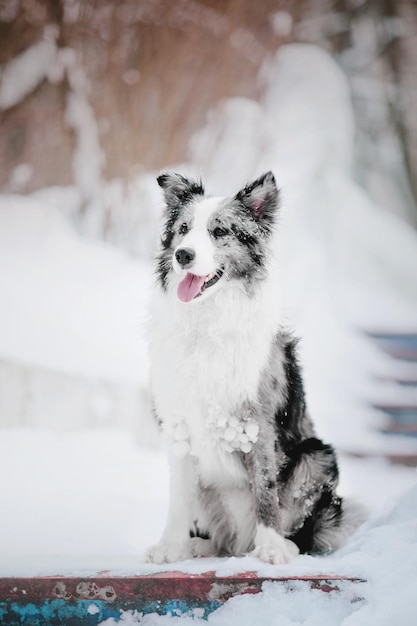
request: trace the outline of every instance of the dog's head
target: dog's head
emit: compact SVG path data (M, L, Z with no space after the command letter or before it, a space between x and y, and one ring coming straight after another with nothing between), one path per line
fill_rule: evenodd
M162 288L167 291L172 285L176 285L178 298L186 303L208 297L230 281L241 280L248 287L256 281L265 277L270 238L278 208L278 191L273 173L267 172L241 190L232 198L206 197L202 183L191 180L176 173L163 173L157 179L164 192L166 206L160 252L158 256L157 274Z

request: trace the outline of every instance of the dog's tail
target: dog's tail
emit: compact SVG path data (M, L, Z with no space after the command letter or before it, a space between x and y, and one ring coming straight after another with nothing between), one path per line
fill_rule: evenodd
M362 504L353 499L347 498L341 498L339 513L336 520L331 509L323 512L323 516L315 538L314 552L326 553L335 550L345 543L346 541L361 524L365 522L368 516L366 509Z

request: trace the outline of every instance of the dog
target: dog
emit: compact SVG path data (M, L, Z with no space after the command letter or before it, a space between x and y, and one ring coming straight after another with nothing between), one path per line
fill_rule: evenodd
M150 340L151 389L154 415L168 442L170 465L170 498L168 519L160 542L147 551L147 560L155 563L172 562L199 556L251 555L273 564L288 563L300 553L324 553L338 547L362 520L362 514L355 505L337 495L338 467L334 449L318 439L307 411L302 376L297 356L297 342L283 327L278 282L271 248L272 237L279 213L279 193L273 173L267 172L229 198L207 197L202 183L173 172L165 172L157 178L165 199L164 223L156 261L156 283L151 305Z

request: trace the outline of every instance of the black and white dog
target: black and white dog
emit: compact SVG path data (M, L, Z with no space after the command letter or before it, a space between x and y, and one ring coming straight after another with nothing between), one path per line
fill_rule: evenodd
M166 200L165 220L157 262L157 285L152 302L151 341L151 385L155 415L170 444L171 488L168 520L160 543L148 550L147 559L156 563L177 561L195 556L251 554L271 563L287 563L300 552L325 552L338 546L360 524L361 516L355 505L348 504L337 495L338 467L333 448L318 439L306 410L302 378L297 360L296 341L283 330L278 288L271 251L271 237L278 211L278 191L273 174L268 172L230 198L206 197L202 184L175 173L164 173L157 178Z

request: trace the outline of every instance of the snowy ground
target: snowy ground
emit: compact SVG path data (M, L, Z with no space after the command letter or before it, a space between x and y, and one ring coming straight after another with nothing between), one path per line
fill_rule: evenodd
M168 471L165 455L137 448L127 433L115 430L91 430L64 434L17 429L3 431L0 441L0 576L71 574L88 575L103 571L124 575L161 571L161 566L145 564L142 556L146 547L157 541L162 530L167 507ZM343 594L339 597L300 589L296 597L287 597L271 585L266 585L263 596L234 599L210 617L209 622L215 624L275 624L279 616L284 624L320 625L325 614L329 624L375 625L399 623L403 626L414 624L417 595L417 525L415 514L417 503L416 473L414 469L393 468L382 462L353 460L341 458L342 481L341 492L356 495L372 512L370 520L342 551L328 557L302 556L288 566L268 566L252 558L200 559L171 565L166 568L197 573L213 570L225 575L248 570L256 570L266 575L291 575L317 573L354 575L369 580L366 590L367 605L353 606ZM144 620L145 625L170 622L170 618L152 616ZM127 623L137 623L139 619L126 615Z
M309 402L320 434L343 450L348 449L416 448L414 442L394 442L376 434L379 417L368 406L381 397L399 402L414 391L379 381L379 376L394 377L409 370L380 353L361 333L359 329L417 330L417 237L402 221L376 207L354 182L351 173L354 127L346 80L325 52L302 46L288 46L262 69L266 92L261 104L233 98L211 113L205 128L193 138L189 162L179 169L204 176L211 193L231 193L266 169L274 169L283 191L282 217L275 248L283 267L281 288L292 325L301 336ZM0 434L0 575L86 574L104 570L134 575L159 569L143 563L143 549L157 540L163 526L167 503L167 467L163 453L140 448L114 418L112 427L67 431L59 420L70 398L57 396L47 404L51 429L3 429ZM64 218L76 210L77 194L69 190L44 190L30 197L0 196L0 360L20 366L40 368L89 380L133 385L146 390L147 374L145 327L147 298L153 274L147 253L139 260L102 243L81 239ZM269 584L260 596L234 599L210 617L211 624L268 624L317 626L326 623L343 626L414 624L417 611L417 495L415 470L388 466L381 461L357 460L341 456L342 493L358 497L372 511L371 520L340 553L324 558L301 557L285 569L263 565L253 559L200 560L171 567L194 572L214 569L225 574L252 568L266 573L344 573L368 578L364 604L352 605L344 598L303 591L287 596ZM158 202L145 208L150 221L146 238L154 237L159 211ZM152 616L143 622L153 625L177 620ZM136 417L140 425L147 407L140 405ZM126 616L125 623L137 623L137 618ZM154 188L144 198L158 196Z
M61 434L48 431L16 429L3 431L0 442L0 490L1 498L0 535L0 575L23 575L89 573L106 570L132 574L160 570L160 566L145 565L143 561L143 551L158 540L165 520L168 492L168 470L165 454L137 448L127 433L112 429L95 430ZM402 467L393 468L380 461L341 459L342 477L341 492L354 495L376 514L393 505L398 497L417 482L416 470ZM334 572L333 563L304 557L290 569ZM225 571L262 567L260 562L253 560L230 559L226 561L218 560L215 568ZM212 564L200 559L197 564L187 565L192 570L204 571L212 568ZM266 567L270 572L277 569Z

